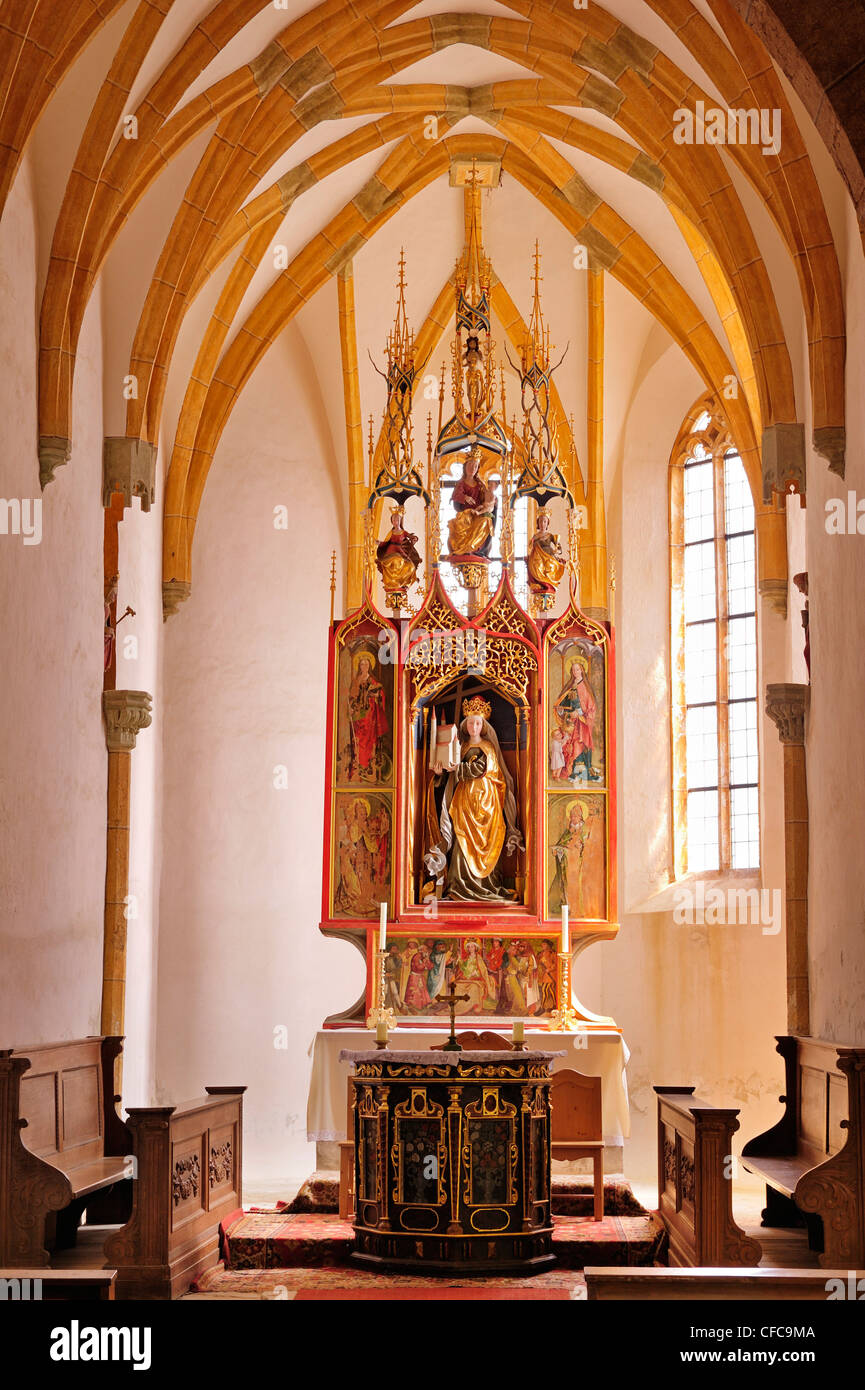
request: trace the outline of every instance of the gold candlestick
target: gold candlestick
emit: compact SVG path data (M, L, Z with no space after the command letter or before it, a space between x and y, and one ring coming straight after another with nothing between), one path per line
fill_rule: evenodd
M570 969L571 961L570 952L558 952L558 1007L551 1015L549 1027L551 1031L579 1031L581 1023L571 1001Z
M378 978L377 1002L370 1012L367 1019L367 1028L373 1030L381 1023L386 1023L388 1030L395 1029L397 1025L396 1013L392 1008L383 1006L386 995L386 962L388 954L387 950L381 950L377 952L379 965Z

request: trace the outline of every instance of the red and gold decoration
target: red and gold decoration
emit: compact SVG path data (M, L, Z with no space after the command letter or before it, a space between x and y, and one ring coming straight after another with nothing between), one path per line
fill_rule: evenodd
M552 1053L532 1050L493 1054L452 1049L435 1053L398 1050L342 1053L343 1059L355 1063L351 1084L355 1161L355 1260L374 1269L389 1265L457 1272L536 1272L554 1263L551 1245L550 1074Z
M569 480L577 473L572 440L567 468L562 466L550 335L540 306L540 251L535 247L532 304L519 357L520 411L506 423L503 382L493 337L492 268L482 246L479 184L471 170L465 178L466 244L455 274L455 322L451 348L452 411L445 420L445 368L440 383L438 426L427 417L425 481L413 455L412 395L419 368L407 316L405 256L400 257L396 314L387 345L385 417L376 443L371 426L364 540L363 602L331 627L322 931L356 945L366 963L366 990L353 1006L325 1021L329 1028L366 1021L383 1047L390 1029L447 1024L449 1002L461 1022L538 1029L609 1026L571 996L571 956L589 943L617 935L613 624L580 611L576 510ZM514 592L514 507L519 502L532 518L527 542L528 606ZM468 594L465 613L454 604L443 580L449 565ZM444 513L445 479L452 498L452 515Z

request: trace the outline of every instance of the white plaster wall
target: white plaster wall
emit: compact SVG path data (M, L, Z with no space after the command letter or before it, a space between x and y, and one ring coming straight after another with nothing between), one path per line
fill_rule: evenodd
M101 355L100 304L97 295L84 322L75 384L73 457L44 492L41 545L24 546L20 536L0 535L0 611L3 615L3 675L0 684L0 937L3 965L0 975L0 1040L6 1045L80 1036L99 1031L105 860L106 751L101 716L102 660ZM36 441L36 225L31 162L25 160L0 224L0 422L0 497L40 499Z
M129 605L136 615L125 619L117 631L116 688L148 691L153 698L152 725L139 732L131 762L129 879L128 883L126 992L123 1102L126 1107L148 1104L154 1087L159 892L162 846L161 801L163 704L161 676L163 631L161 587L161 522L163 489L161 467L157 466L157 499L149 514L142 511L138 500L126 511L119 532L119 576L117 616Z
M204 1084L246 1084L245 1186L248 1191L310 1173L315 1149L306 1142L306 1105L310 1067L307 1049L326 1015L352 1003L363 990L363 963L350 944L325 940L319 933L322 848L326 676L330 554L335 547L342 570L344 534L339 518L339 493L326 421L316 409L309 356L297 326L290 326L257 369L225 431L207 484L193 549L192 596L165 625L163 866L159 934L158 1099L178 1101L200 1093ZM291 770L291 790L274 789L274 768L282 763ZM289 506L290 531L274 530L273 508ZM274 1047L274 1030L283 1024L289 1032L286 1049Z
M812 678L810 714L806 733L810 832L809 903L809 944L812 1034L844 1043L865 1043L865 726L863 722L865 665L865 534L826 534L826 501L854 494L854 502L865 503L865 284L865 264L852 208L847 199L842 223L835 222L845 288L848 338L846 475L843 480L829 472L825 460L808 450L808 500L806 521Z
M618 560L616 603L618 698L620 931L615 942L589 948L575 964L575 992L592 1008L616 1018L630 1048L631 1137L625 1148L625 1175L643 1184L657 1181L655 1085L694 1085L713 1101L742 1107L740 1140L764 1128L776 1115L780 1081L772 1035L785 1027L785 967L783 935L763 935L760 925L677 925L669 903L664 910L646 911L646 901L668 882L672 867L668 464L684 416L703 389L699 379L677 348L671 347L650 366L630 406L610 510L609 543ZM773 726L773 742L763 735L763 885L783 888L783 838L779 752ZM764 671L783 661L783 622L762 616L764 646L762 679L785 679L783 668L767 676Z

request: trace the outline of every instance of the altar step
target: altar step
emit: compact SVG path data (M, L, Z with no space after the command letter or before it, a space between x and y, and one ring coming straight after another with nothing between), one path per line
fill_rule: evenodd
M293 1201L277 1208L292 1213L336 1213L338 1209L338 1175L328 1171L314 1173L304 1182ZM591 1178L587 1176L554 1174L552 1178L552 1210L554 1215L569 1216L590 1216L593 1211L593 1192ZM604 1183L605 1216L644 1216L648 1213L635 1196L627 1180L621 1177L607 1176Z
M233 1213L220 1227L222 1259L226 1271L266 1270L350 1266L355 1234L350 1225L328 1212L293 1212L284 1208ZM639 1215L608 1215L599 1223L587 1216L555 1215L552 1248L561 1269L580 1270L587 1264L595 1266L651 1266L664 1254L666 1234L658 1217L644 1211Z

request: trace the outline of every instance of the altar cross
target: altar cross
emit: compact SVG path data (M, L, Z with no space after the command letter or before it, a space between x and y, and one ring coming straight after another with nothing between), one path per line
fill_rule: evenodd
M447 1043L443 1045L443 1050L461 1051L462 1047L457 1041L455 1033L455 1015L456 1003L469 1000L470 996L466 994L455 994L456 986L453 979L447 990L436 996L436 1000L444 1000L448 1005L450 1017L450 1035Z

